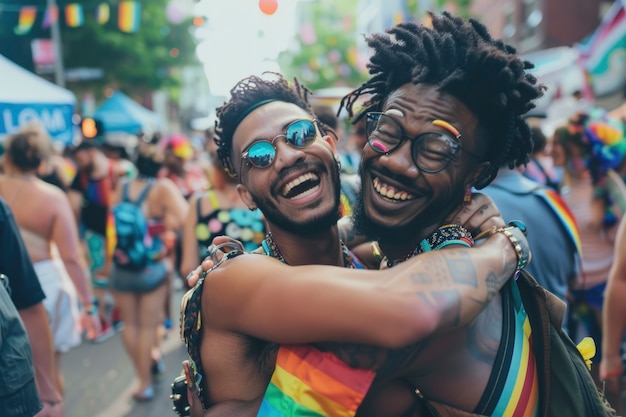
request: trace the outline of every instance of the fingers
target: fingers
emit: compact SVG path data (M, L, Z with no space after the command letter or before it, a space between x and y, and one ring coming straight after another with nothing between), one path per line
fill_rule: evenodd
M497 228L502 227L506 224L494 202L489 196L479 193L474 193L471 201L468 205L464 205L450 216L451 222L463 226L474 234L479 231L486 230L490 228Z

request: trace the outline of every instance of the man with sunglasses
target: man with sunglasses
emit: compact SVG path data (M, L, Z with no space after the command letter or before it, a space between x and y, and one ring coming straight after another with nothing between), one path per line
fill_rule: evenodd
M231 99L218 110L217 141L224 166L239 179L238 192L250 209L260 208L267 219L269 232L263 242L262 253L271 256L237 255L241 253L232 242L224 248L230 261L224 262L183 298L183 335L193 364L185 364L191 388L200 392L204 408L211 410L205 415L255 415L276 363L277 345L259 340L269 340L279 343L300 343L331 340L362 343L390 348L407 345L439 331L466 323L478 313L518 266L520 259L509 239L525 244L523 234L516 228L503 228L479 248L433 252L391 270L379 271L353 271L358 263L339 239L337 226L339 195L339 170L334 139L323 131L308 106L304 87L281 78L271 81L252 76L239 82L231 91ZM397 369L415 350L379 350L376 362L363 361L372 350L368 347L344 346L339 352L349 363L376 370L379 377ZM301 354L317 364L316 371L333 375L346 369L333 355L313 349L291 351L284 345L277 355L287 362ZM349 377L352 398L339 405L355 412L375 376L371 371L363 370ZM456 224L431 233L432 248L453 244L471 246L473 242L468 232ZM401 382L384 380L377 387L377 399L367 405L373 410L395 392L408 396L410 408L416 395ZM385 406L384 416L402 415L407 406L398 403L398 413ZM328 265L349 267L345 269L318 266L290 268L285 265ZM520 246L520 256L527 257L529 252ZM454 210L449 210L449 218L454 218ZM193 376L195 368L202 377Z

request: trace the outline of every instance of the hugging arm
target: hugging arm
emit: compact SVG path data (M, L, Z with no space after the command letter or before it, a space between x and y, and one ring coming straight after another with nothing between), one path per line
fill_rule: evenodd
M325 266L287 266L269 257L254 255L243 255L226 261L207 276L204 283L202 309L203 319L223 330L242 333L278 343L310 343L322 341L353 342L391 348L405 346L420 340L441 329L463 325L478 315L514 272L517 264L517 257L509 240L501 233L495 233L483 244L475 248L460 248L423 254L393 268L380 271L367 271Z

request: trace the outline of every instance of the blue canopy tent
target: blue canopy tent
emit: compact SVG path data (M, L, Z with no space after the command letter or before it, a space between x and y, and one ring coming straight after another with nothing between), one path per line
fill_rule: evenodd
M104 129L105 134L116 133L126 133L135 135L141 132L148 133L153 133L161 129L161 119L158 114L144 107L119 91L117 91L109 98L102 103L94 112L93 118L101 121Z
M56 85L16 64L0 55L0 115L0 139L6 135L17 131L21 125L33 120L39 121L45 128L53 140L68 144L72 142L74 130L72 120L76 98L71 91Z

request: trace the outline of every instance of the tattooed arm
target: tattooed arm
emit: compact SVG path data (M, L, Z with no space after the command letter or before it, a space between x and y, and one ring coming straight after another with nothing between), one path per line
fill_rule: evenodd
M472 249L462 248L423 254L392 268L380 271L366 271L324 266L308 266L290 267L268 257L252 255L241 255L224 263L210 273L204 283L202 308L203 320L207 320L218 329L246 334L277 343L306 343L322 341L353 342L395 348L414 343L442 329L463 325L478 315L514 272L518 260L510 242L502 233L496 233L480 246Z

